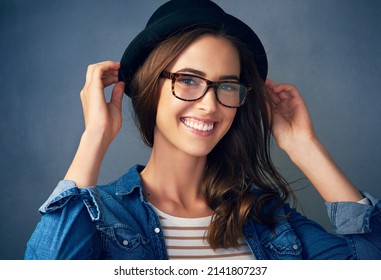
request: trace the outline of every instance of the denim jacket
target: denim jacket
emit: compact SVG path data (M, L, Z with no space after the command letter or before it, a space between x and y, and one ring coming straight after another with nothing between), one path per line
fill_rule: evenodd
M78 189L73 181L61 181L47 201L41 206L40 211L43 215L27 245L24 259L168 259L163 232L158 217L146 200L139 173L145 167L137 165L117 180L107 185ZM321 226L298 213L287 204L278 210L276 214L290 217L280 221L273 230L265 225L249 220L243 230L246 241L257 259L381 259L381 202L368 194L364 193L370 202L370 206L351 202L327 203L328 212L335 232L343 237L326 232Z

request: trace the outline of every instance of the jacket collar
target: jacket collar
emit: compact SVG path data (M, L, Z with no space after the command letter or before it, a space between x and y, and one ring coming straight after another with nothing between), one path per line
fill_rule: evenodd
M121 177L116 181L116 195L119 196L127 196L134 192L135 190L139 190L142 198L144 197L144 192L143 183L140 176L140 172L145 168L145 166L137 164L130 168L128 172Z

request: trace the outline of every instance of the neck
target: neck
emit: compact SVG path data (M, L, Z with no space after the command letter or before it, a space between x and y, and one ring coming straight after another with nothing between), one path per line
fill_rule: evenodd
M201 183L206 161L206 156L202 157L197 157L177 151L169 150L162 146L158 147L154 146L150 158L145 169L140 173L146 190L148 200L162 211L176 216L191 217L205 216L211 214L209 209L206 204L203 186L202 188Z
M144 182L147 183L147 188L163 188L162 192L170 188L170 193L181 195L189 197L189 195L193 196L202 191L200 186L206 160L206 157L194 157L189 155L177 153L166 153L165 149L157 149L153 148L151 155L146 167L141 174Z

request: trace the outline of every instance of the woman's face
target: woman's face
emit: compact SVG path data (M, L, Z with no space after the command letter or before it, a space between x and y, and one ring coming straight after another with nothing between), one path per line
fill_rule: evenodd
M186 102L176 98L172 94L171 79L161 79L160 93L160 97L158 105L155 130L154 135L154 146L158 147L172 153L177 152L181 152L197 157L204 157L211 151L226 133L229 129L235 116L237 109L224 107L217 100L213 88L210 88L202 98L196 101ZM196 40L183 51L165 70L174 73L179 73L194 74L205 78L212 81L238 81L240 76L240 63L238 51L229 41L223 38L210 35L204 35Z

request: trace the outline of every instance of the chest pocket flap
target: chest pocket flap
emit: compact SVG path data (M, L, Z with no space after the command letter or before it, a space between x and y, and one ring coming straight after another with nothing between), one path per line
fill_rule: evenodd
M101 232L103 236L104 242L106 246L105 251L106 255L105 258L112 259L145 259L146 255L146 250L145 245L148 244L148 241L143 235L132 230L128 226L121 224L116 224L109 227L97 227Z
M274 259L285 259L283 260L292 259L301 259L302 245L299 239L289 224L285 224L276 228L275 231L270 234L266 239L262 241L262 244L267 253L267 254L271 255Z

